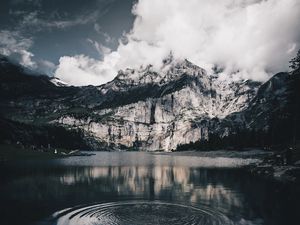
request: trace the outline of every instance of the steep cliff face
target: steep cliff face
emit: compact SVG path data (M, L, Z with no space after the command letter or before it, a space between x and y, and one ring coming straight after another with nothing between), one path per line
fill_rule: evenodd
M150 65L137 71L133 70L120 71L116 78L111 82L98 87L102 101L98 101L90 115L83 119L65 115L51 122L71 127L79 127L98 140L108 146L132 148L143 150L163 150L168 151L176 149L177 145L193 142L202 139L207 139L209 131L218 120L213 118L221 119L234 112L240 111L246 108L249 102L255 95L260 84L251 81L229 82L220 81L215 77L208 75L206 71L188 61L171 61L157 72Z
M180 145L206 140L211 136L224 138L243 130L251 132L255 130L289 129L285 124L289 124L285 118L293 118L298 108L294 106L298 99L289 93L297 93L298 83L286 73L279 73L263 84L248 80L233 81L220 79L217 74L210 75L203 69L186 60L166 60L161 69L156 69L150 65L137 70L129 69L119 72L115 79L108 83L100 86L71 87L56 79L51 79L45 76L33 76L17 65L12 64L4 58L0 58L0 118L7 124L17 123L24 134L24 142L40 139L43 135L43 131L48 132L45 142L50 142L59 146L51 132L64 127L64 131L83 140L77 142L91 149L108 149L161 150L168 151L176 149ZM19 141L17 134L4 137ZM12 130L11 134L16 133Z

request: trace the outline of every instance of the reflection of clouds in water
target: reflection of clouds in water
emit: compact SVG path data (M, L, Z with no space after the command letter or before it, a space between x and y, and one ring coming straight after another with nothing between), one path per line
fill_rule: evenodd
M183 167L158 166L152 167L127 166L121 167L93 167L77 169L74 171L71 170L60 176L60 183L68 185L74 185L82 183L97 183L102 190L114 190L120 195L124 195L132 193L136 195L146 195L154 197L160 196L164 193L169 193L174 196L179 200L195 203L200 202L204 204L211 204L217 207L227 206L234 207L242 207L243 197L233 190L228 188L223 184L227 177L218 177L218 174L212 171L200 169Z

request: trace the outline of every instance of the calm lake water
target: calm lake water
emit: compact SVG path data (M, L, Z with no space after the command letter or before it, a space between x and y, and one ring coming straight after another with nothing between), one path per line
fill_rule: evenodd
M94 156L84 157L72 157L54 160L32 161L27 161L4 165L0 166L1 185L0 190L0 225L9 225L99 225L124 224L128 225L149 224L186 224L227 225L225 224L244 225L299 225L299 188L289 185L280 184L249 175L239 167L245 161L236 159L187 156L178 155L124 152L115 153L103 152L97 152Z

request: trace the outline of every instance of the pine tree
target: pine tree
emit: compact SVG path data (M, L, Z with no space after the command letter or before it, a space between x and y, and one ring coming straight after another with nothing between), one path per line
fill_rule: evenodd
M300 71L300 48L297 53L296 57L294 57L294 58L290 60L290 68L292 69L291 73L294 74L299 73Z
M292 127L293 133L293 138L292 142L295 147L298 139L299 141L300 115L300 103L299 105L300 94L299 90L300 84L300 49L299 49L295 58L293 58L290 62L290 68L292 69L291 74L294 76L291 76L290 86L291 90L290 99L291 104L290 111L293 117L293 123Z

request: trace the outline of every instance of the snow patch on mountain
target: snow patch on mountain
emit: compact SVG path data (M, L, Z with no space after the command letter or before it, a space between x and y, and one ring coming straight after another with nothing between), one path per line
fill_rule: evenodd
M69 84L63 81L56 77L54 77L50 79L50 82L54 84L56 86L60 87L69 86Z

